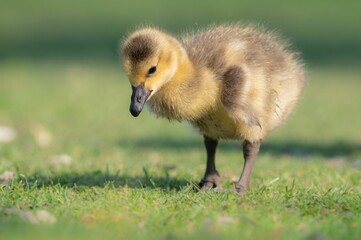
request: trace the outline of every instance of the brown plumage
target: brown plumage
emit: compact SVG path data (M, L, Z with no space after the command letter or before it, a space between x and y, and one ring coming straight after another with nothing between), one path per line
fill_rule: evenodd
M124 42L121 53L123 64L133 89L130 110L133 116L138 116L146 101L156 115L170 119L189 122L203 134L207 151L207 167L205 175L200 184L204 190L219 186L218 173L215 167L215 150L219 139L231 139L243 141L243 147L245 162L241 177L236 186L237 193L243 193L248 187L253 164L261 142L271 130L282 124L296 104L302 91L305 81L303 68L298 59L298 54L289 50L288 45L277 37L263 30L251 26L231 25L223 25L210 28L186 35L178 39L158 29L149 27L140 29L131 34Z

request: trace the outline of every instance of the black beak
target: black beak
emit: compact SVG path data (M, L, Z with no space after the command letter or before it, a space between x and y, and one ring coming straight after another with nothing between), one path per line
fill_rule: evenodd
M146 101L150 95L151 93L151 91L146 91L144 87L144 84L141 84L136 87L132 86L132 94L131 98L130 111L132 115L132 116L136 117L139 115L143 108Z

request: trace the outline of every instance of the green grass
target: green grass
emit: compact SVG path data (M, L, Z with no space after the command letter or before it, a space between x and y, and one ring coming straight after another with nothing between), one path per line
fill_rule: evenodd
M361 235L361 178L360 165L361 153L360 68L309 68L309 82L300 105L285 125L274 132L264 144L256 163L249 193L243 199L232 193L195 193L192 185L202 177L205 165L205 152L201 138L188 124L172 123L155 117L145 111L136 119L129 114L130 87L117 64L100 60L84 62L49 59L45 61L4 61L0 63L0 125L12 126L17 132L17 137L13 142L0 144L0 174L6 171L13 171L17 176L7 185L0 186L0 239L24 238L37 239L77 238L82 239L116 238L183 239L359 239ZM222 175L222 181L226 188L233 189L231 178L239 176L243 162L239 142L222 142L217 153L217 165ZM10 208L35 212L45 210L55 216L56 222L52 224L33 224L23 219L16 213L9 213ZM52 156L67 154L73 159L70 164L56 164L51 161ZM36 140L44 130L51 138L51 142L42 146Z

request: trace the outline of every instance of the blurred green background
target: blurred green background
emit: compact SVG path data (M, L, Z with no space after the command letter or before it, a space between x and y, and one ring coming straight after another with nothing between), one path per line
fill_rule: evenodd
M288 1L284 0L268 1L238 1L234 0L224 1L192 1L188 0L178 1L141 1L137 0L109 1L80 0L46 1L39 0L29 1L14 1L2 0L0 11L0 60L16 57L47 57L51 56L62 57L98 58L102 57L116 59L118 41L127 32L142 24L154 24L175 33L180 33L214 23L234 22L236 21L257 23L280 32L294 43L295 48L301 51L307 63L312 62L319 63L356 64L360 65L361 53L361 2L356 0L338 1L333 0L325 1Z
M137 0L115 1L74 0L50 1L0 0L0 126L10 127L16 134L11 141L0 141L0 239L11 239L12 235L24 240L24 235L32 239L61 239L64 234L73 240L78 236L89 240L95 227L104 228L93 239L110 235L133 239L153 238L164 239L191 233L194 239L204 238L243 239L360 239L361 145L361 0L289 1L284 0L268 1L194 1L187 0L177 1L141 1ZM185 125L155 118L146 110L135 120L128 111L131 92L117 55L119 40L139 25L153 24L177 35L212 23L238 22L259 24L278 32L293 43L293 47L302 53L307 72L307 86L297 109L284 126L273 132L263 145L254 169L251 194L240 202L236 196L212 194L210 198L194 193L190 184L201 179L205 165L205 152L201 137ZM217 164L227 188L233 188L231 179L240 175L242 162L239 142L222 142L218 148ZM15 208L24 211L35 211L45 209L56 217L57 223L47 227L28 223L18 215L6 212ZM236 224L207 228L211 219L217 222L225 216L233 218ZM8 170L15 175L13 182L4 183L3 176ZM59 162L58 155L65 155L69 162Z

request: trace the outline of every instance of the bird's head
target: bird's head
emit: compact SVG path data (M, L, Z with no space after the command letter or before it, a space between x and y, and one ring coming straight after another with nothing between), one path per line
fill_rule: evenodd
M136 117L140 114L147 100L151 98L157 91L173 77L177 69L177 41L163 32L153 28L143 28L129 35L123 43L121 50L121 57L125 72L128 78L132 88L132 94L131 98L130 111L133 116Z

